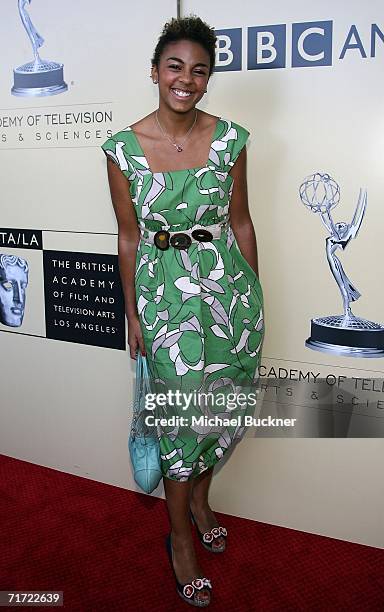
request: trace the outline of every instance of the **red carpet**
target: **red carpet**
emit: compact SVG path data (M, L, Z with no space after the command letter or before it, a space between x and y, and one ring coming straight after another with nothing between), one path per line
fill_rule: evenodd
M176 593L164 545L164 537L168 530L168 518L165 501L46 468L0 455L1 558L0 563L0 590L64 590L64 610L84 612L121 612L125 611L154 612L186 611L196 609L184 603ZM205 572L211 579L214 591L209 610L213 612L326 611L384 611L384 552L378 549L216 513L229 532L227 552L222 555L213 555L198 545L197 551Z

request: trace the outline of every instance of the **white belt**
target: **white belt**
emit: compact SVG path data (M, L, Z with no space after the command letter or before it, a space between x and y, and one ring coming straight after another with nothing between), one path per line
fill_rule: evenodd
M192 236L192 231L200 229L208 231L212 234L212 240L219 239L224 231L226 231L229 225L229 221L225 221L218 223L209 225L205 225L197 224L192 227L188 229L173 230L171 231L166 227L162 228L156 231L150 230L140 225L140 238L144 243L151 244L155 244L154 237L158 231L164 231L168 232L170 239L173 235L180 234L186 234L190 237L193 242L200 242Z

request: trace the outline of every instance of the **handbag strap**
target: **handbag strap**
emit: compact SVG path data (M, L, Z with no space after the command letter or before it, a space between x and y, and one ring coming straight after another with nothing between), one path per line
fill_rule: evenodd
M136 372L135 391L133 411L134 415L138 415L141 409L140 402L143 395L151 392L150 377L147 361L146 357L142 355L139 350L137 354L136 365Z

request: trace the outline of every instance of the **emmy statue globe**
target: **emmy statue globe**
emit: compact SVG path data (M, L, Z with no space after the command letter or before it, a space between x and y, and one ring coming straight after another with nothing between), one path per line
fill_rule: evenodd
M34 96L43 96L59 94L67 90L68 87L63 78L63 64L45 60L39 57L38 49L44 44L44 38L39 34L34 26L26 9L26 5L31 3L31 0L18 0L18 4L19 12L23 25L26 30L31 42L35 59L14 69L14 84L11 90L12 95L25 97Z
M367 203L367 193L365 189L360 189L359 199L351 223L333 221L331 211L338 203L340 199L340 187L329 175L317 172L304 180L300 187L300 198L306 208L313 212L318 213L329 234L326 240L326 255L333 276L339 288L342 297L344 313L340 315L332 315L315 318L311 320L311 336L306 340L305 344L308 348L333 354L358 357L368 357L372 358L384 356L384 325L353 315L351 308L351 302L355 301L362 295L347 276L339 259L336 254L337 249L345 250L351 239L356 237L363 219Z

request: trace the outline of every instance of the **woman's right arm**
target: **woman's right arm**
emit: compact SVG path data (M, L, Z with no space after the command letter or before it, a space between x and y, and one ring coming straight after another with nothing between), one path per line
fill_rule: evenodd
M128 340L131 358L136 359L136 352L137 348L145 355L145 348L137 309L135 287L136 256L140 233L134 208L129 189L129 182L120 169L109 157L107 163L108 178L111 196L118 226L118 258L119 270L125 301L125 311L128 322Z

